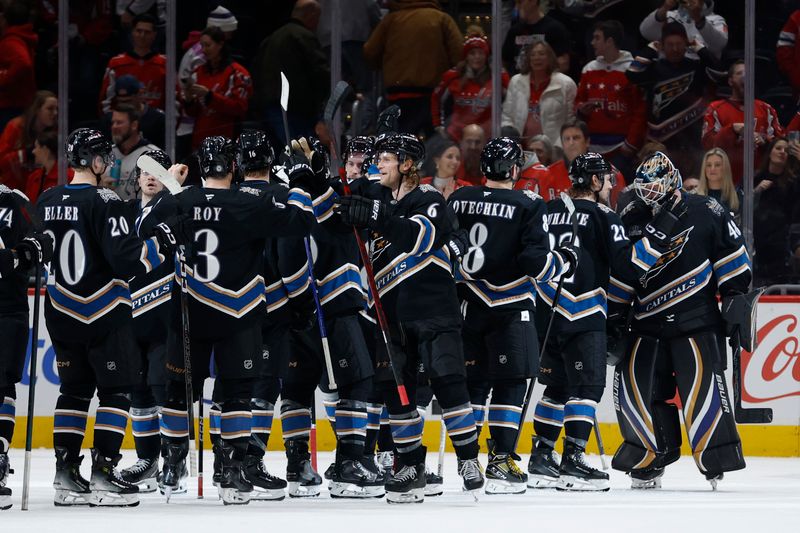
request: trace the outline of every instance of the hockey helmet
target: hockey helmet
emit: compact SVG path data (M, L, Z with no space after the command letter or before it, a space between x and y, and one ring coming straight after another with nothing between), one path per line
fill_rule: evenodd
M159 149L155 149L153 150L149 150L140 155L139 157L148 156L154 160L161 165L164 169L168 169L172 166L172 162L169 156L163 151ZM136 165L136 178L138 179L141 173L141 169Z
M393 153L398 157L398 161L402 163L406 159L411 159L417 169L420 169L425 158L425 148L422 142L414 135L406 133L398 133L384 136L380 136L376 139L374 147L376 155L387 152Z
M84 168L91 167L92 163L96 157L101 157L106 166L112 164L112 143L98 130L87 128L79 128L70 133L66 142L66 155L68 164L74 168Z
M253 129L244 129L240 135L237 142L237 164L242 172L268 170L274 159L274 151L264 131Z
M569 174L573 187L580 189L587 189L591 188L592 178L595 174L602 183L607 176L613 185L615 185L615 177L613 168L610 164L603 156L598 153L592 152L578 155L571 164L569 170Z
M520 170L524 162L524 155L522 149L518 143L509 137L498 137L490 140L484 147L481 153L480 160L480 164L481 172L485 175L487 179L495 181L505 181L513 178L512 170L515 166Z
M656 151L642 162L637 169L632 186L638 196L648 205L660 204L676 190L682 187L682 178L680 172L666 155L660 151Z
M236 149L234 143L228 138L221 136L211 136L203 140L198 151L198 156L202 178L223 178L229 173L233 172L233 166L236 155Z
M345 162L351 155L359 153L363 154L368 157L373 153L374 146L374 142L373 138L365 136L357 136L348 140L342 155Z

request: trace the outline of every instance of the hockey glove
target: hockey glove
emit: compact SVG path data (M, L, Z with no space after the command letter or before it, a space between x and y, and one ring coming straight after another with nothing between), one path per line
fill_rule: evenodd
M467 252L469 248L469 239L468 232L462 228L451 233L450 238L446 244L446 245L450 252L450 257L452 262L460 262L462 258Z
M340 196L336 211L341 216L343 224L359 227L368 227L380 231L385 221L386 215L386 209L381 201L369 199L358 195Z
M686 213L687 207L681 196L677 195L669 200L659 211L651 223L647 224L644 229L644 232L653 243L663 248L668 248L675 227L678 222Z
M576 271L578 264L578 250L570 243L565 243L554 250L561 258L563 262L567 264L567 270L561 275L565 278L571 277Z
M32 236L24 238L21 242L16 245L15 250L17 254L19 262L18 267L21 270L27 270L35 264L41 265L50 262L53 254L53 239L49 234L41 233L34 233Z
M316 323L315 306L310 290L307 290L296 297L290 299L288 307L290 316L290 321L289 326L291 330L297 332L308 331L312 329Z
M327 172L325 168L323 155L315 152L310 152L310 158L305 155L302 151L295 151L288 159L286 166L286 171L289 177L290 187L298 187L306 191L314 198L316 198L323 194L328 189Z
M637 240L643 236L643 228L653 219L652 209L643 200L637 199L625 206L620 215L626 230L629 236L632 240Z
M189 215L176 215L156 225L153 229L153 234L157 241L160 247L164 249L170 255L177 251L178 247L185 244L192 238L190 229L191 219Z

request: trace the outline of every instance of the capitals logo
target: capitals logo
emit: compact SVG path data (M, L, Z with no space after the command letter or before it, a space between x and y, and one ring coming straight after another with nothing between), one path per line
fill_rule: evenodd
M665 268L681 254L685 246L689 240L689 236L694 226L690 227L671 238L669 250L662 255L644 276L640 280L642 287L646 288L649 281L654 278Z
M385 238L377 232L371 231L370 234L370 257L373 262L377 260L383 252L391 246L391 243Z

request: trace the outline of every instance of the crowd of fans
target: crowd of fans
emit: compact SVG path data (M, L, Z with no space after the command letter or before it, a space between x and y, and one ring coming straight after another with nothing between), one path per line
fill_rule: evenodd
M744 1L680 0L503 0L502 50L492 51L488 17L454 19L451 11L468 9L471 3L430 0L341 0L342 75L356 89L359 112L347 126L346 135L371 134L379 110L393 103L401 108L399 128L426 139L428 181L447 195L460 186L481 183L479 151L491 135L493 76L499 76L502 93L502 134L518 139L529 157L517 187L531 189L549 200L569 187L568 166L577 155L593 150L602 154L618 169L614 198L631 180L640 157L657 149L668 153L682 172L685 189L718 199L738 218L743 207L744 85ZM288 119L291 136L316 135L326 142L332 134L320 118L330 91L331 4L323 0L276 0L265 3L236 0L177 0L176 49L176 132L165 133L166 75L165 0L71 0L69 24L69 127L97 126L113 138L116 163L102 181L126 199L137 194L133 163L142 151L165 145L165 135L175 135L176 159L192 164L192 151L209 135L235 136L243 126L263 128L277 145L284 143L280 72L290 81ZM757 284L797 283L800 273L800 133L800 41L800 0L778 0L757 5L754 198L754 235ZM0 0L0 183L26 191L32 199L58 181L56 128L60 103L57 98L57 3L40 0ZM492 53L501 53L502 72L491 72Z

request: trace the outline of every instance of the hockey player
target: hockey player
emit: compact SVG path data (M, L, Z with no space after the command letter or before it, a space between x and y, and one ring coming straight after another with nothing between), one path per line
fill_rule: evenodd
M373 154L374 146L374 140L370 137L362 136L358 136L348 140L343 153L345 176L348 181L354 180L366 174Z
M565 279L557 305L552 311L555 315L549 339L540 363L539 380L547 388L534 413L534 447L529 465L532 487L556 486L559 490L609 490L609 479L607 474L591 467L584 459L584 450L592 430L597 403L601 400L605 385L607 289L611 271L618 279L634 280L648 271L666 249L667 242L682 207L681 203L664 209L648 227L643 238L634 244L627 238L620 217L607 206L614 183L615 169L599 154L591 152L577 156L570 168L571 187L569 194L574 200L576 222L569 214L563 200L549 202L547 220L551 241L556 245L569 241L579 252L581 268ZM537 291L542 300L552 308L558 280L537 284ZM553 450L563 424L566 435L561 465L555 465Z
M657 152L639 165L633 187L646 210L663 211L662 205L674 195L681 196L688 210L677 225L668 251L638 282L627 284L612 280L610 290L615 301L633 303L632 331L627 341L626 358L616 368L614 379L614 401L624 441L614 456L612 467L631 474L633 488L660 488L665 467L679 459L681 436L678 408L667 401L674 397L677 386L693 456L700 471L714 488L725 472L745 468L745 463L725 381L724 323L717 301L717 293L724 298L747 292L751 278L751 263L740 231L724 208L714 199L681 192L681 174L663 153Z
M568 245L551 248L548 240L545 202L533 192L512 190L525 157L518 143L506 136L488 141L481 154L481 169L487 180L485 186L461 188L450 196L449 203L458 218L458 224L469 232L469 248L457 269L464 322L462 336L470 381L470 395L473 404L485 405L490 388L492 392L488 413L488 423L491 433L485 490L487 494L525 493L527 476L516 464L515 447L528 378L534 377L538 355L534 317L534 281L545 282L561 274L571 275L577 265L577 253Z
M225 504L248 504L252 486L243 465L251 436L251 401L254 383L259 374L262 358L261 322L263 317L265 288L262 274L263 268L264 238L280 235L306 235L314 223L310 196L298 188L289 189L285 199L256 190L231 190L236 149L232 141L223 137L208 137L202 143L199 155L202 176L206 181L203 188L191 188L177 196L180 212L189 214L192 239L188 244L185 263L181 265L188 294L188 315L193 389L196 401L208 373L211 351L215 356L221 411L220 420L222 464L221 497ZM162 454L165 458L161 481L165 494L179 488L180 476L188 450L187 404L180 313L175 312L168 333L166 402L162 414ZM177 291L173 291L173 302L180 303Z
M66 158L76 173L69 184L49 189L40 196L37 209L46 229L54 238L56 252L51 263L45 306L46 323L53 343L61 385L54 416L54 445L56 457L55 505L138 506L138 487L121 478L115 468L120 458L119 451L127 425L131 391L138 379L139 362L131 317L131 299L128 279L145 275L157 268L175 248L176 240L169 227L162 223L154 226L155 237L141 241L126 219L124 204L114 192L97 186L110 161L112 144L96 130L81 128L72 132L67 139ZM79 455L84 435L90 402L96 390L99 399L94 430L91 483L80 476L79 467L82 459Z
M27 198L20 192L0 184L0 340L0 424L0 510L11 508L12 490L6 486L10 469L8 452L15 428L15 413L16 385L21 379L25 362L29 328L27 288L27 272L32 265L41 268L44 263L49 262L52 255L52 239L49 235L38 233L28 236L30 228L22 212L22 206L27 204Z
M165 261L148 274L134 278L130 283L134 335L136 339L136 353L139 358L139 379L131 395L131 426L138 459L136 463L120 472L122 479L139 486L140 492L151 492L156 490L160 447L159 422L159 410L164 404L165 370L165 349L170 297L174 275L174 262L172 256L165 256ZM154 176L140 170L136 166L137 182L141 197L127 202L126 222L140 237L153 234L153 227L175 213L175 201ZM173 166L169 156L161 150L152 150L142 154L153 158L165 168Z
M415 398L418 365L422 364L429 374L432 388L443 409L443 416L458 457L458 470L465 490L474 491L483 487L484 477L478 458L478 443L465 380L464 363L460 332L461 321L450 259L463 253L465 245L462 239L452 239L448 208L442 196L430 186L420 185L417 171L424 156L424 145L413 135L397 134L378 138L375 146L381 178L377 184L363 179L357 182L359 195L331 198L339 203L338 212L346 224L370 228L370 247L376 282L391 331L394 361L390 364L385 347L379 343L376 379L382 384L392 426L394 442L397 449L396 472L386 485L387 501L400 503L424 501L426 448L422 444L422 420L416 409ZM391 364L403 379L409 398L409 405L403 405L393 383Z

